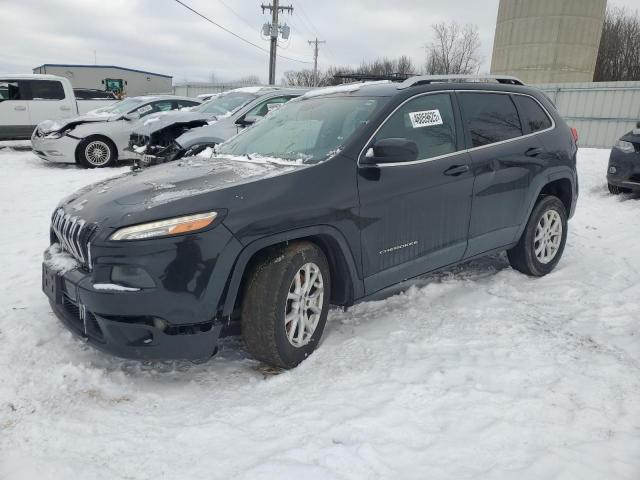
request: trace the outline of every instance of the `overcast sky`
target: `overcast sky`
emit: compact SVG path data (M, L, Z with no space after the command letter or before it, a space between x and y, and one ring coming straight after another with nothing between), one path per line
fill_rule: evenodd
M239 40L203 20L172 0L1 0L0 31L0 73L30 73L32 68L47 63L94 64L94 53L98 64L116 65L172 75L175 82L210 80L213 73L217 80L227 81L248 75L257 75L266 83L268 70L268 54ZM408 55L418 67L424 65L425 47L431 40L431 25L440 21L478 24L480 33L483 71L488 71L499 0L281 0L281 5L294 5L293 15L284 14L281 19L291 26L291 38L277 50L282 55L310 62L313 48L306 43L317 36L328 43L320 46L319 65L358 65L363 59L372 60L378 57ZM187 4L241 36L267 50L270 44L260 36L261 25L269 19L260 9L261 0L182 0ZM310 68L310 64L278 58L276 79L280 80L284 71ZM637 7L637 0L609 0L609 4Z

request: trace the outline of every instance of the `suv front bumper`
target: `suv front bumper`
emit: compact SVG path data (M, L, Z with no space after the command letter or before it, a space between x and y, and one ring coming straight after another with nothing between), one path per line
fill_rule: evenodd
M94 309L101 305L118 302L120 308L126 308L127 304L140 301L136 292L110 292L96 291L91 288L90 274L78 269L60 275L50 270L45 262L43 266L43 290L48 296L53 312L71 332L99 350L124 358L147 360L164 360L181 359L196 360L209 358L215 353L218 338L222 328L222 323L212 321L175 326L170 326L151 317L140 316L134 317L113 317L96 313Z
M122 357L148 360L205 359L214 354L224 323L220 305L230 272L241 246L222 224L210 230L189 236L130 242L113 242L91 245L91 272L86 265L79 265L66 271L60 271L51 248L45 252L42 268L42 289L49 298L53 311L69 330L100 350ZM146 273L146 285L128 286L113 280L115 269L123 267Z

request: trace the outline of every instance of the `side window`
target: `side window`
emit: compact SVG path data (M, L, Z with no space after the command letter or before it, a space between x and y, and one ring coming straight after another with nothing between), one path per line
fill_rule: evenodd
M521 120L524 127L529 129L529 133L531 133L552 127L552 123L548 116L538 103L533 98L522 95L514 95L513 98L517 105L521 115Z
M483 146L517 137L522 135L522 129L516 108L509 95L505 94L483 93L461 93L459 95L466 127L470 133L473 147Z
M50 80L27 80L26 82L30 90L30 94L29 99L36 100L63 100L65 97L64 90L61 82Z
M163 100L165 101L160 101L152 103L153 111L155 112L171 111L174 107L173 102L170 100Z
M186 100L178 100L174 102L174 108L178 109L200 105L200 103Z
M147 115L153 113L172 110L173 106L173 102L170 100L163 100L144 105L134 110L142 117Z
M402 106L389 118L376 135L376 141L391 138L403 138L415 141L418 146L418 159L422 160L435 157L456 151L456 134L455 123L451 98L447 92L437 94L423 95L410 100Z
M9 100L20 100L21 98L20 90L19 85L17 81L3 80L0 79L0 101Z
M284 96L282 97L274 97L267 100L259 104L246 114L246 116L257 116L262 117L271 111L278 108L283 104L287 102L291 99L296 97L290 96Z

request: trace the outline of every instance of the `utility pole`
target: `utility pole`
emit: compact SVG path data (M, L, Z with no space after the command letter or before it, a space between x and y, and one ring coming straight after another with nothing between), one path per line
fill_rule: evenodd
M270 50L269 73L269 85L275 85L276 56L277 52L277 43L280 30L280 26L278 23L278 14L287 11L291 14L293 11L293 6L279 6L279 0L272 0L272 5L261 5L263 14L267 10L271 12L272 16L271 24L265 24L265 32L268 28L270 39ZM286 39L288 36L288 26L286 32Z
M314 87L317 87L319 82L318 75L318 66L317 68L318 60L318 44L323 44L327 42L325 41L319 41L316 36L316 38L312 41L308 41L309 46L310 45L314 45L315 43L314 54L314 73L313 77L314 81Z

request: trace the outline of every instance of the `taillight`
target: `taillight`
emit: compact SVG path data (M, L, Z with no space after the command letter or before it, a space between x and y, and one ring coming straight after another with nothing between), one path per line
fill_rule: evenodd
M577 143L579 138L578 132L576 128L574 127L572 127L570 128L572 136L575 142Z

